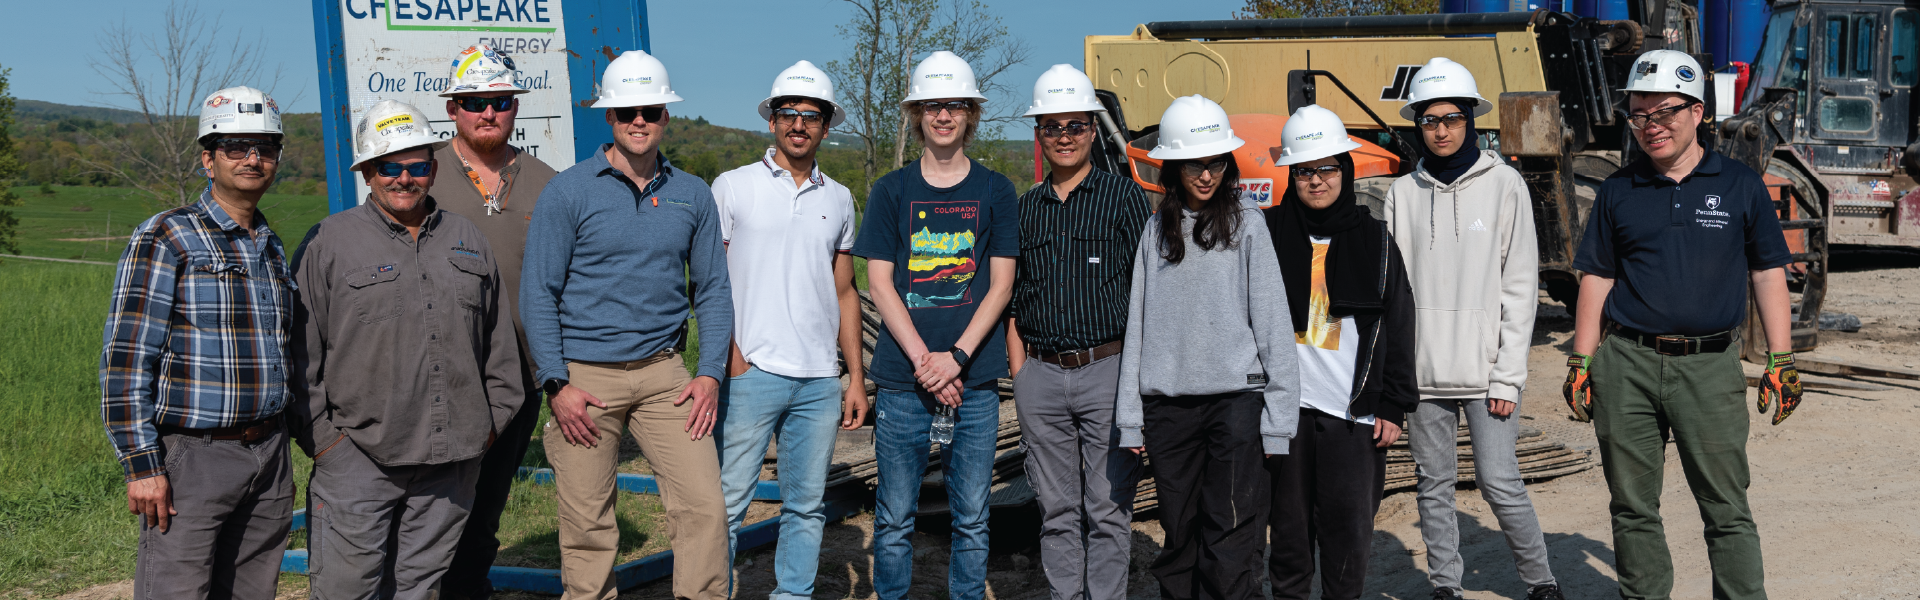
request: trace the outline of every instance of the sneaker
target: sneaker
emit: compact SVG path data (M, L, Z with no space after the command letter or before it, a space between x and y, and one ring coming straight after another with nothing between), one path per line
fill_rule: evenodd
M1527 600L1566 600L1557 584L1543 584L1545 585L1534 586L1530 588L1527 596Z
M1450 589L1444 588L1438 588L1433 591L1431 598L1433 600L1463 600L1465 599Z

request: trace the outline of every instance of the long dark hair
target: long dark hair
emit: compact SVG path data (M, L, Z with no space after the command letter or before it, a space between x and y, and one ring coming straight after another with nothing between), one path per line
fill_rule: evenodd
M1239 192L1240 171L1235 158L1229 152L1227 168L1215 189L1213 197L1197 212L1194 230L1194 243L1204 250L1210 251L1217 247L1232 248L1242 220ZM1169 262L1178 265L1184 258L1186 247L1181 225L1186 205L1186 191L1181 178L1182 165L1192 160L1169 160L1162 164L1157 183L1166 191L1157 209L1160 232L1160 255Z

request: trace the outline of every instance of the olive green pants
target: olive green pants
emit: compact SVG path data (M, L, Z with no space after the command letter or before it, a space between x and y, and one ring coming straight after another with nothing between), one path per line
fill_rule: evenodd
M1673 588L1673 568L1660 512L1666 441L1674 440L1682 468L1702 518L1713 579L1713 597L1717 600L1766 599L1760 541L1747 498L1750 477L1746 451L1749 423L1746 411L1745 380L1738 358L1738 344L1724 352L1667 357L1625 338L1608 337L1596 352L1590 369L1596 396L1593 420L1611 498L1610 509L1620 593L1623 599L1668 599Z

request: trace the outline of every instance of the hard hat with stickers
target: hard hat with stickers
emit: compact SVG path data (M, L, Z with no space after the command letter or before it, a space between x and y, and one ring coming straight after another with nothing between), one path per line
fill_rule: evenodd
M253 133L283 135L280 111L272 98L262 91L251 87L240 86L219 90L205 98L200 109L200 117L196 139L203 142L215 135Z
M436 151L448 143L437 138L425 114L411 105L393 100L384 100L368 109L354 132L355 154L351 167L356 169L367 162L380 157L415 148L426 147Z
M488 46L484 44L466 47L452 62L451 85L439 96L448 97L463 94L490 92L507 92L518 94L531 92L517 85L515 77L518 72L512 59Z

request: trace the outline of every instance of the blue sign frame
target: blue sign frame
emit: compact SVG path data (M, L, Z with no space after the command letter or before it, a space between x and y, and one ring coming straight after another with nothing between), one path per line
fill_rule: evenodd
M651 53L648 15L645 0L564 0L562 5L568 55L567 60L575 138L575 157L584 157L602 144L612 142L611 129L603 125L602 110L588 108L600 75L607 63L627 50L637 49ZM337 213L357 206L355 174L347 168L352 164L351 123L342 17L342 0L312 0L320 88L321 125L325 146L329 212ZM370 0L383 8L386 0Z

